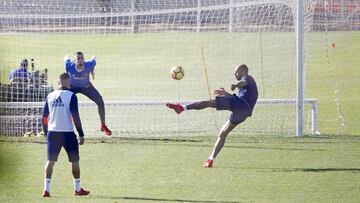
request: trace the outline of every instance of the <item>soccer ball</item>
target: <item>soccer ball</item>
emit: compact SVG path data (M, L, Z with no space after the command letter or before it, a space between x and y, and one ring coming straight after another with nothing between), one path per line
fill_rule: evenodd
M179 66L175 66L173 67L172 67L170 71L171 75L172 78L176 80L181 80L184 76L185 73L183 67Z
M27 132L22 136L26 138L31 137L35 137L35 134L32 132Z
M45 137L45 133L44 132L40 132L38 133L37 133L36 137L43 138Z

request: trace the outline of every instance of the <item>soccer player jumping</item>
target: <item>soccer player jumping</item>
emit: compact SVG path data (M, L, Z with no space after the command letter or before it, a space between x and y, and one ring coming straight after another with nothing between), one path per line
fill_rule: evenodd
M78 141L74 132L73 121L79 134L80 145L84 144L84 136L78 111L78 103L76 95L69 91L70 85L69 74L64 73L59 76L61 88L52 92L47 96L43 111L43 117L42 121L44 133L47 135L47 152L48 160L45 169L45 175L43 197L50 197L50 184L53 168L60 152L60 151L63 146L66 152L67 152L68 158L72 165L72 175L73 173L75 191L74 196L81 196L88 195L90 192L80 187L80 177L79 154L79 150Z
M200 110L206 108L215 108L218 110L228 110L232 112L229 119L220 130L217 141L215 145L211 154L206 162L205 161L204 168L212 167L213 161L220 151L224 145L226 137L230 132L233 129L239 124L245 121L247 117L251 116L258 97L258 92L256 83L253 77L248 74L248 67L244 64L236 67L234 72L235 76L238 81L237 83L231 85L231 90L239 89L238 95L229 93L223 88L218 89L214 91L216 98L215 100L203 101L196 102L188 105L183 105L176 103L169 103L165 105L174 110L179 114L185 110Z
M94 55L90 61L85 61L83 52L77 52L74 57L74 61L71 61L67 54L64 58L64 63L66 71L69 74L71 83L70 92L71 90L74 94L81 93L86 96L97 104L99 116L101 121L100 130L106 133L109 137L112 133L108 128L105 123L105 109L104 102L101 95L95 88L90 81L89 75L92 74L94 78L94 70L96 63L96 59Z

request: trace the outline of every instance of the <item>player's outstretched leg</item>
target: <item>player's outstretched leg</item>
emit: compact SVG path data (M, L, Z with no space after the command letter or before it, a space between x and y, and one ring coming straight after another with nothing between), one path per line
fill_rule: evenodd
M216 108L216 100L211 100L207 101L201 101L197 102L187 105L182 105L178 103L167 103L166 106L174 110L178 114L182 113L185 110L200 110L206 108Z
M229 119L229 121L226 122L220 131L218 137L217 142L216 142L212 152L208 159L204 164L205 169L206 168L208 168L212 167L214 159L224 146L225 140L227 136L230 132L233 129L238 125L236 124L232 124Z

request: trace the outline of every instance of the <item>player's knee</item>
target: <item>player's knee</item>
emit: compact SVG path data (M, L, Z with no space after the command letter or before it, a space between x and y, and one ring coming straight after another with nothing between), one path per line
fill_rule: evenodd
M210 100L208 104L209 107L216 108L216 100Z
M247 114L237 113L233 113L230 119L230 123L233 125L238 125L246 120L248 116Z
M218 136L219 139L221 139L225 140L228 134L226 131L221 131Z
M57 162L57 156L53 156L49 158L48 157L48 162L45 167L46 168L53 168L53 165L54 167L56 160Z
M98 106L104 106L104 102L102 97L100 97L96 99L95 102Z
M48 161L48 162L45 167L45 171L51 171L52 170L55 163L55 161Z
M80 167L78 163L78 161L76 162L72 162L72 170L75 171L80 171ZM77 164L74 164L75 163Z

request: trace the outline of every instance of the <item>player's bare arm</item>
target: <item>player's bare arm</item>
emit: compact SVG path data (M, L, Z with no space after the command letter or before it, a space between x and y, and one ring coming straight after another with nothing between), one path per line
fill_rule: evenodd
M84 133L83 131L81 122L78 109L78 101L76 95L72 95L71 101L70 104L70 110L72 115L73 121L74 124L78 132L79 136L79 143L81 146L84 142Z
M230 87L232 91L233 91L238 88L240 89L241 88L247 85L247 82L245 80L241 80L237 83L233 84L231 84L231 87Z

